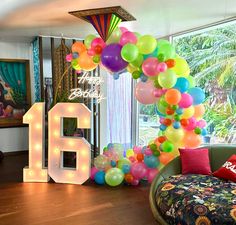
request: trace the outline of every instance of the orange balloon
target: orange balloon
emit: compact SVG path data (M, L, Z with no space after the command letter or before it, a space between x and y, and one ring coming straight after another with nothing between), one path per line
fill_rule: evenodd
M134 180L133 176L129 173L124 175L126 176L124 177L126 182L129 183L130 183Z
M164 165L166 165L167 164L175 158L174 155L173 155L170 153L165 152L161 152L159 157L159 161Z
M158 139L157 137L154 141L155 144L159 147L161 144Z
M181 99L181 95L180 91L179 91L176 89L169 89L165 94L165 101L168 103L172 105L175 105L179 103Z
M142 162L144 158L144 155L142 153L138 153L136 157L139 162Z
M162 143L168 139L164 136L159 136L157 139L159 143Z
M166 114L169 115L173 115L175 113L175 109L174 111L171 107L167 107L166 110Z
M205 112L205 108L203 104L199 104L199 105L194 106L194 117L197 118L202 118Z
M72 52L76 52L80 54L84 52L85 50L86 52L86 46L81 42L75 42L72 46Z
M82 69L86 71L90 71L94 70L97 66L98 65L94 63L92 57L90 57L87 53L87 51L85 51L79 56L78 61L78 63L81 68Z
M196 134L192 131L186 131L185 135L182 141L184 146L184 147L189 148L195 148L199 146L202 142L202 140L201 136Z

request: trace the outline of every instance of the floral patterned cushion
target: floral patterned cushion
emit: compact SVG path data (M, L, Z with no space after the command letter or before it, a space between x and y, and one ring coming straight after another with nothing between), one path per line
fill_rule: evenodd
M227 182L215 177L203 175L176 175L164 180L159 186L156 193L156 201L158 210L166 222L171 225L236 225L236 183L231 182Z

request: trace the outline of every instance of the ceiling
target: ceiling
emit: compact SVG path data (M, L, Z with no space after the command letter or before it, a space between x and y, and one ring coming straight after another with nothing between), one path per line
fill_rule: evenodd
M138 20L131 22L125 22L121 25L133 30L145 34L151 34L157 37L166 36L175 33L194 28L219 21L236 16L236 0L205 0L203 1L195 0L109 0L22 0L0 0L0 40L7 41L14 41L18 40L23 42L32 40L33 37L38 35L55 36L61 36L73 38L79 38L83 39L88 33L96 33L92 26L88 23L68 14L68 11L72 11L86 9L120 5L135 17Z

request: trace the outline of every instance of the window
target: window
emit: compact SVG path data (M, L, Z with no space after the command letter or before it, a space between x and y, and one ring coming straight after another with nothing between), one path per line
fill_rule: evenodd
M155 105L146 105L138 104L138 128L139 126L138 133L138 145L147 145L149 141L155 139L158 135L160 123L159 122L159 115L158 117L155 111L156 107Z
M209 135L207 135L204 141L208 143L235 143L236 141L236 21L231 21L230 23L226 23L216 26L178 36L173 36L173 42L176 47L176 52L187 60L191 69L191 74L195 79L197 85L204 89L207 95L207 99L205 104L206 110L204 118L208 124L208 131Z

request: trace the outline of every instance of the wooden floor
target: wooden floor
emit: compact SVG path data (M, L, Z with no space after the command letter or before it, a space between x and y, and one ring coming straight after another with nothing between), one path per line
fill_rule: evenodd
M131 187L125 186L114 188L103 186L99 186L89 182L83 185L70 185L50 183L22 183L22 169L27 163L27 155L23 155L17 156L7 156L0 164L0 225L157 225L151 213L148 200L149 186L145 185L137 187Z

